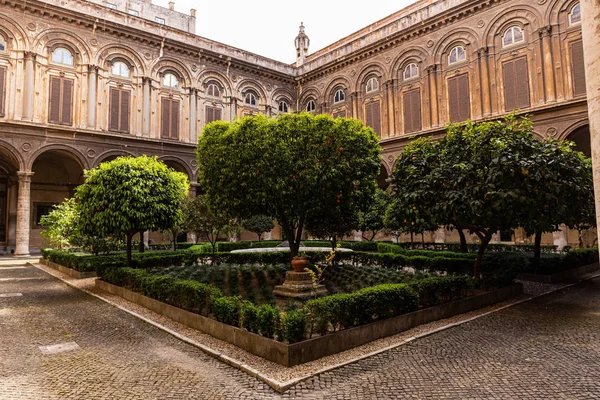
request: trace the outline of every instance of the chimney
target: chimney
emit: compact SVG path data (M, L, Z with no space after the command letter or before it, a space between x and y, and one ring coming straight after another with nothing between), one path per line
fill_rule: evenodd
M298 67L304 64L305 61L308 54L308 50L310 41L304 30L305 30L303 23L300 24L298 36L295 39L296 55L297 53L296 66Z
M172 11L174 11L174 7L175 3L172 1L170 1L169 4L169 9Z
M192 8L190 11L190 15L192 18L196 18L196 9Z

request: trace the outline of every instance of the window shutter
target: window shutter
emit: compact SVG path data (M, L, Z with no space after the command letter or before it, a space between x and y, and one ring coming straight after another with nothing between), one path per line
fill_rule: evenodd
M205 123L207 124L214 121L221 120L221 115L222 111L220 108L214 107L208 107L207 105L205 112Z
M380 103L381 102L378 101L371 103L371 111L372 127L375 131L377 134L381 134L381 124L380 107Z
M458 93L460 118L459 121L467 120L470 116L470 98L469 87L468 74L463 74L458 77Z
M49 108L49 122L58 124L60 121L61 89L61 78L50 76L50 85Z
M459 122L460 120L459 104L458 81L458 77L452 77L447 80L448 91L449 113L451 122Z
M0 67L0 116L4 116L5 114L5 107L6 89L5 91L6 85L6 68L4 67Z
M222 120L222 115L221 117L222 110L219 108L215 108L214 111L214 121L218 120Z
M170 134L170 113L171 107L170 100L167 98L162 98L161 101L161 138L169 138Z
M412 122L411 101L411 92L409 91L403 93L403 111L404 129L404 133L408 133L413 132Z
M120 92L121 96L120 101L120 124L119 128L120 132L125 133L129 133L130 109L130 90L121 90Z
M333 118L335 119L336 118L344 118L346 114L345 111L339 111L341 112L337 112L333 114Z
M370 127L373 127L373 118L372 107L374 103L370 103L365 106L365 124Z
M109 109L110 107L109 116L109 131L119 131L119 110L120 90L111 87L110 92L110 102Z
M72 125L72 107L73 87L74 81L70 79L62 79L62 101L61 120L61 124L68 125Z
M585 75L584 56L582 43L581 39L570 44L571 58L571 63L573 86L573 95L578 96L586 94L586 82Z
M503 78L504 86L505 106L505 110L509 111L513 110L517 108L517 92L516 83L515 62L513 61L503 62Z
M527 108L530 106L529 79L527 61L527 57L523 57L515 60L515 72L517 95L517 102L518 108Z
M180 110L179 105L180 104L178 100L171 100L171 121L170 138L173 139L178 139L179 118L179 114Z
M421 108L420 89L417 88L411 91L411 116L413 132L420 131L422 127L421 124Z

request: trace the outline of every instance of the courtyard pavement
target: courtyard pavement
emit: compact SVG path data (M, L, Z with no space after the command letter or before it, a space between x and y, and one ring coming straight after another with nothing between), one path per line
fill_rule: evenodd
M32 266L0 263L0 400L41 399L266 399L276 398L337 399L600 399L600 278L494 313L308 380L280 395L269 388L266 384L212 358L166 333L98 299L67 286L61 281ZM54 354L43 354L41 347L75 342L78 347Z

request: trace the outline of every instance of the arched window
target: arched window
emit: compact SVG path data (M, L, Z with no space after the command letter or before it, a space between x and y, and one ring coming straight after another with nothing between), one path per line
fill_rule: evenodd
M340 89L336 91L334 97L334 103L336 103L343 102L345 99L345 95L343 90L341 89Z
M124 62L120 61L119 61L112 63L111 71L112 75L113 75L125 78L129 78L130 74L130 70L128 66Z
M172 73L168 73L164 74L162 81L162 85L166 87L174 88L178 88L179 84L178 78Z
M284 113L288 113L289 109L288 103L287 102L282 100L282 101L279 102L279 107L278 105L279 112Z
M573 25L581 23L581 12L580 5L578 2L572 9L570 13L569 14L569 25Z
M466 59L466 52L463 46L457 46L453 48L452 48L449 55L449 64L452 64L467 60Z
M306 106L306 111L311 112L315 111L316 109L316 104L314 100L309 100Z
M216 84L212 83L210 83L207 87L207 96L218 98L222 97L221 96L220 90L218 86Z
M513 26L513 27L508 28L503 37L503 47L504 47L523 42L524 38L524 36L523 32L521 28L517 26Z
M71 52L65 48L61 47L57 47L52 53L52 62L55 63L72 66L74 62L73 57Z
M403 75L404 79L405 80L406 80L417 77L419 73L418 66L414 63L410 63L405 67Z
M257 104L256 96L254 93L250 92L247 92L245 96L244 103L247 105L254 106L254 108Z
M0 51L6 51L6 43L5 39L0 36Z
M373 92L379 90L379 81L377 77L372 77L368 79L366 85L366 92L368 93Z

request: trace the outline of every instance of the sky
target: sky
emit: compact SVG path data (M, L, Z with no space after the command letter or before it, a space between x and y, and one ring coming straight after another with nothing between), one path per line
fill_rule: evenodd
M212 1L200 0L175 0L175 10L189 15L190 9L194 7L197 11L196 34L207 38L289 64L295 62L295 50L294 41L302 21L305 26L305 32L310 40L309 55L354 32L415 2L415 0L390 0L350 1L304 0L289 3L272 0L249 1L239 0ZM153 0L154 4L168 7L169 0Z

